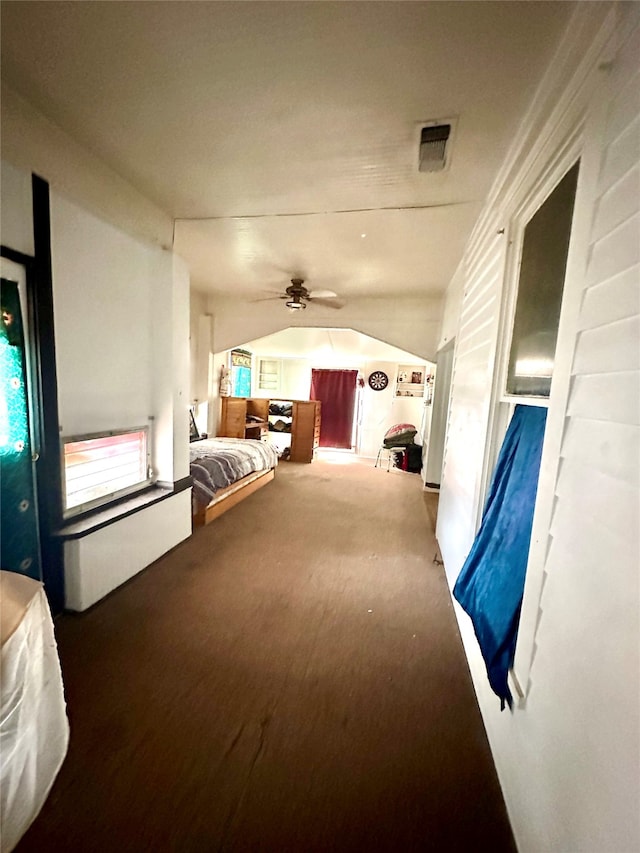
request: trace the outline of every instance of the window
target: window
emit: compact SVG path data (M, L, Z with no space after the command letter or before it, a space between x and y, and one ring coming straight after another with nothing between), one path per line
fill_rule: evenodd
M68 517L107 503L114 499L142 488L150 483L148 464L148 427L133 430L119 431L63 439L63 515Z
M506 395L549 398L556 346L579 166L575 163L527 223L524 231L514 319L508 362L506 382Z
M232 396L239 397L251 397L251 372L252 358L251 353L245 350L237 349L230 352L230 360Z
M279 360L275 359L269 359L261 358L259 361L258 386L258 391L278 392L280 387L280 372L281 364Z
M575 303L576 259L576 227L573 214L580 209L575 204L581 166L579 140L575 140L538 180L537 185L514 213L510 226L511 239L506 249L506 279L500 337L503 343L501 357L496 358L496 375L491 404L492 412L483 468L479 512L485 506L490 480L515 406L521 404L547 409L553 381L555 402L567 384L570 367L570 355L565 345L558 347L559 333ZM526 593L523 598L514 663L509 675L511 689L519 701L524 700L537 620L537 610L543 573L544 557L554 495L549 489L549 459L557 459L559 434L552 423L553 438L549 437L549 421L547 417L541 463L541 480L534 507L533 525L526 571ZM575 283L567 300L565 280ZM524 668L518 661L527 659ZM584 191L584 176L580 180Z

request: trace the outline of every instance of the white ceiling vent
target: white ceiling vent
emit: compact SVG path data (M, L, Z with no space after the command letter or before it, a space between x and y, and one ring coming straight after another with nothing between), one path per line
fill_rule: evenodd
M421 128L419 148L419 170L423 172L435 172L444 170L449 165L451 141L453 130L453 123L450 119L432 122Z

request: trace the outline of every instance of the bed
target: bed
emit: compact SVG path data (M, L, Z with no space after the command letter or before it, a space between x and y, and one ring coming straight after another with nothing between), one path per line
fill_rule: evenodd
M3 852L12 850L39 812L47 797L67 752L69 732L60 666L49 606L41 583L13 572L0 571L0 635L1 639L0 742L0 847Z
M193 527L207 524L268 483L273 479L278 460L277 450L267 442L249 439L217 438L194 440L190 445L190 471L193 482Z

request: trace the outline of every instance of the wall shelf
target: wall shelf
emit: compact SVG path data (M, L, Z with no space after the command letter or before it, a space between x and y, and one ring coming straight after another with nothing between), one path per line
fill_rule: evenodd
M396 397L424 397L424 383L396 382L396 389L395 393Z
M413 365L399 364L397 370L395 388L395 397L416 397L420 398L424 397L427 377L427 369L426 364L418 365Z
M277 359L258 358L258 391L278 392L280 387L281 361Z

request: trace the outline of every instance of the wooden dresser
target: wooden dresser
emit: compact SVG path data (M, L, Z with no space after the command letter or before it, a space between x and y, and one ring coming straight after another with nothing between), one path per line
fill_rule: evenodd
M291 451L290 460L296 462L308 463L312 461L314 453L319 444L321 420L321 401L293 401L293 413Z
M268 439L269 399L257 398L223 397L219 435L236 438ZM292 410L290 460L294 462L310 463L319 442L321 419L321 401L285 400L278 398L277 403L291 403Z
M225 437L261 439L266 440L268 433L268 422L269 400L257 398L223 397L222 402L221 419L218 434Z

